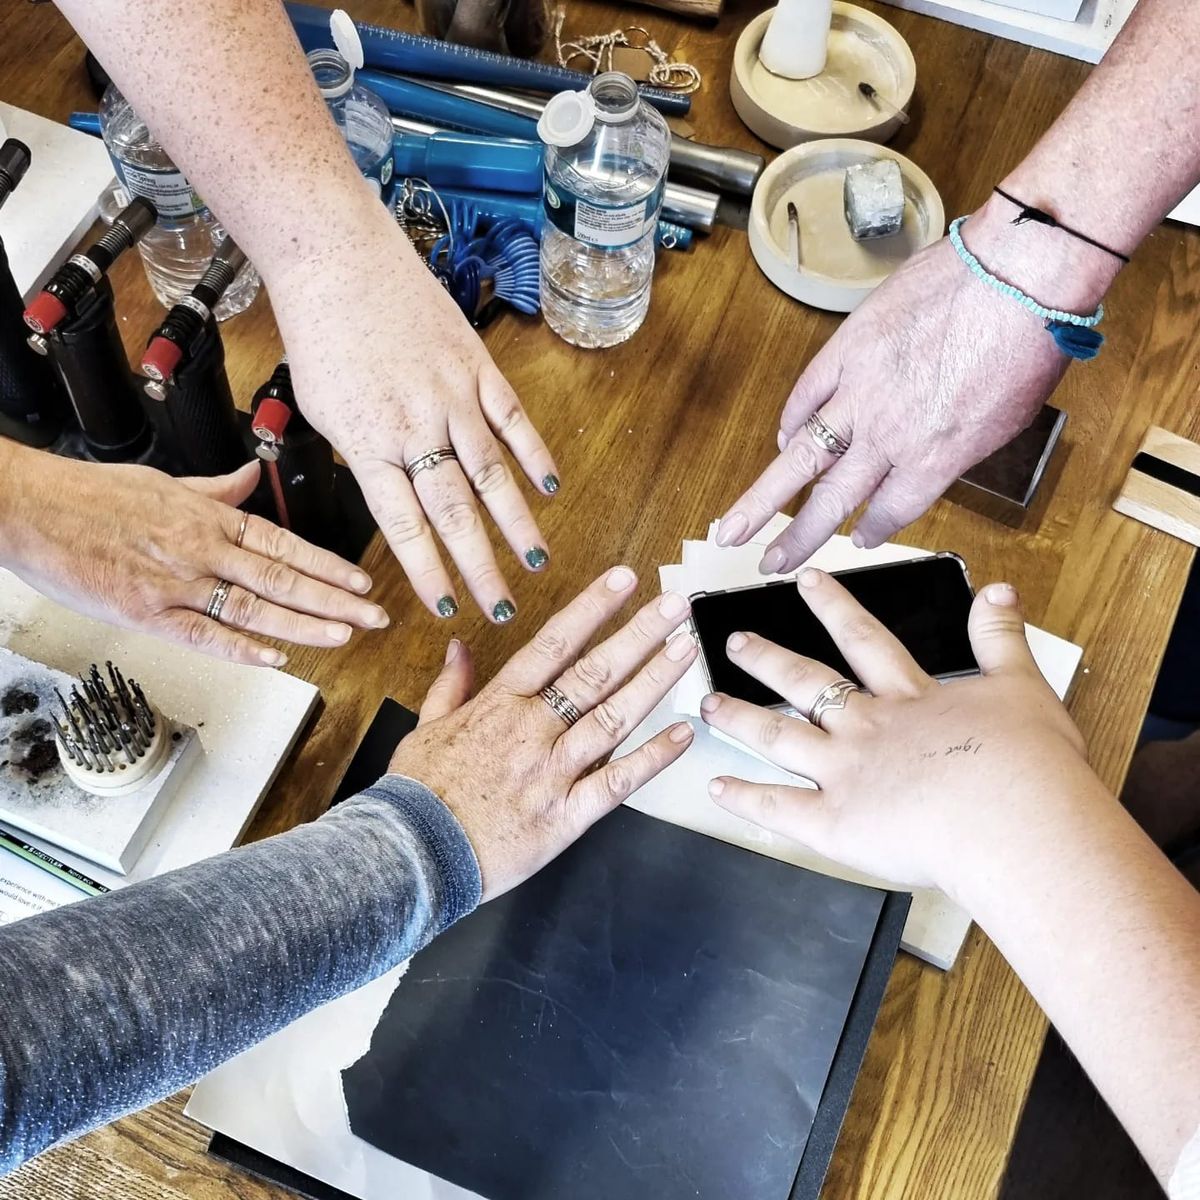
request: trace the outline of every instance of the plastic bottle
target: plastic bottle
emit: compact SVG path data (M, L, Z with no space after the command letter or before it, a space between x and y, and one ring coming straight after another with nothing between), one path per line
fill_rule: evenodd
M137 242L150 285L162 306L171 308L197 285L225 234L222 228L129 103L112 84L104 92L99 111L102 135L118 177L117 193L103 206L101 215L111 217L111 204L121 207L134 196L143 196L156 205L159 223ZM261 280L251 264L246 263L214 311L219 321L246 310L258 292Z
M640 327L648 310L655 255L655 240L670 149L670 133L663 116L641 99L635 82L623 73L611 72L598 75L585 91L560 93L550 100L538 124L539 135L546 145L543 224L540 247L542 312L551 328L569 343L586 348L608 347L625 341Z
M390 208L394 198L393 128L388 108L376 94L355 81L355 72L363 66L362 46L353 22L342 9L331 13L330 28L337 49L316 49L309 52L307 58L319 89L325 100L331 116L341 132L356 164L368 182Z

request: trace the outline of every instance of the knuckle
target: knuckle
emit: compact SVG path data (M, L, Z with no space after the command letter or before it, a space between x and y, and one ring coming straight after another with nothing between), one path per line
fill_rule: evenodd
M524 414L520 404L515 397L506 393L500 400L495 416L496 427L503 434L507 434L518 428L524 420Z
M778 742L782 737L785 731L785 719L775 714L769 714L762 720L760 728L760 740L762 745L771 746Z
M570 646L566 638L560 630L553 626L548 626L538 631L533 640L533 649L541 657L557 663L567 660L570 654Z
M438 510L436 519L439 530L444 536L451 538L462 538L475 533L479 527L479 516L475 505L467 500L457 500L446 503Z
M278 598L284 598L292 594L295 584L295 573L286 565L276 559L264 565L260 575L260 589L263 594Z
M860 615L847 620L843 625L840 632L842 641L854 644L864 643L873 639L878 635L880 628L875 621L864 615Z
M505 464L500 459L488 462L471 476L472 486L477 495L484 497L488 496L506 487L510 481L510 474Z
M812 490L807 503L817 517L828 523L840 524L852 511L840 489L832 485L817 484Z
M221 619L224 624L240 629L248 628L262 609L264 603L252 593L238 588L230 594L221 612Z
M286 556L290 548L290 538L286 530L272 523L268 523L263 538L263 555L273 560L279 560Z
M817 448L808 438L797 438L793 437L782 454L786 465L793 476L797 478L802 477L806 481L820 471L821 465Z
M187 644L195 650L205 653L209 653L218 647L220 637L218 629L215 624L205 619L197 619L187 621L182 631Z
M757 808L760 815L767 819L772 818L777 812L779 808L779 794L774 788L766 787L760 791L757 801Z
M622 763L618 761L608 765L604 772L604 779L605 789L611 801L621 801L631 794L634 783L632 775L628 768Z
M386 520L383 532L388 543L393 546L400 546L425 538L430 532L429 524L424 517L416 514L402 513Z
M597 724L609 740L624 736L628 722L622 711L609 701L605 701L596 707L594 711L594 717Z
M810 663L796 657L788 665L785 672L785 684L790 689L802 689L812 678L812 667Z
M584 685L591 690L599 690L605 688L612 679L612 667L606 657L599 652L593 651L579 660L575 667L575 672Z

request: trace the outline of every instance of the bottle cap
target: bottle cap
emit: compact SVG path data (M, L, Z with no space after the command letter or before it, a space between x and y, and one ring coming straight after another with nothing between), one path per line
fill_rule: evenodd
M330 30L335 47L353 71L362 68L365 60L361 39L352 18L342 9L337 9L332 12L330 19Z
M596 119L596 107L590 91L564 91L553 96L546 105L537 125L538 137L549 146L566 147L578 144L591 132Z

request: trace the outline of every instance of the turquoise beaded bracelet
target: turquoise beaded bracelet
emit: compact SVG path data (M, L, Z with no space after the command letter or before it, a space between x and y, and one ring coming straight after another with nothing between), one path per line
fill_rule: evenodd
M990 273L964 244L959 230L967 218L961 217L950 223L949 238L958 256L976 278L988 286L1021 304L1027 311L1042 320L1060 350L1071 358L1085 361L1095 358L1104 342L1104 336L1095 328L1104 317L1104 308L1101 304L1093 314L1085 316L1045 307L1019 289Z

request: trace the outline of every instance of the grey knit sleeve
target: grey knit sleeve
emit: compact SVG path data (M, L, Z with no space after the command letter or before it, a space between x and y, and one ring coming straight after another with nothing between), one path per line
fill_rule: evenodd
M162 1098L314 1008L364 984L411 955L480 902L480 874L472 848L454 816L428 788L402 776L390 776L308 825L146 882L0 928L0 1174L9 1171L53 1144Z

